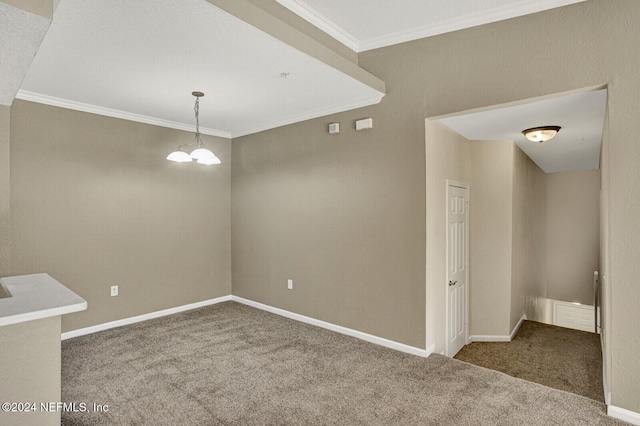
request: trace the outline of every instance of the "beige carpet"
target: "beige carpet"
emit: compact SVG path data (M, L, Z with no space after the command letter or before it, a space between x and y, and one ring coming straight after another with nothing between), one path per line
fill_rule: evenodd
M512 342L475 342L464 347L454 358L558 389L563 390L604 402L602 375L602 356L600 346L600 337L596 334L529 321L524 321Z
M65 425L351 425L546 425L550 424L611 425L624 423L605 416L605 405L590 399L514 378L508 375L437 355L425 359L384 348L349 337L280 317L232 302L213 306L64 341L62 346L62 400L109 405L107 413L65 413L62 420Z

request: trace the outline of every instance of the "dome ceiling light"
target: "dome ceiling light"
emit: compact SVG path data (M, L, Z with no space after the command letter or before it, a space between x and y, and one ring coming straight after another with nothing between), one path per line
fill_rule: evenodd
M527 139L533 142L537 142L541 143L549 140L556 136L556 134L560 131L561 127L559 126L544 126L540 127L537 127L524 130L522 132Z

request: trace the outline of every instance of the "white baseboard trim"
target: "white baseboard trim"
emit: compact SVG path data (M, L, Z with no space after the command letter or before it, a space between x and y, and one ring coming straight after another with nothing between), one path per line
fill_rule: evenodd
M64 340L114 328L132 324L144 321L190 310L198 308L212 305L232 300L232 295L221 297L176 307L132 317L101 324L71 331L62 333L61 336L61 340Z
M605 400L605 405L610 406L611 396L609 389L609 384L607 370L606 359L605 355L606 351L605 345L604 334L600 333L600 338L602 358L602 375L603 389Z
M435 351L435 345L431 345L429 348L425 349L418 348L376 336L309 317L246 299L236 296L231 296L231 300L262 310L301 322L327 329L342 334L357 338L371 343L410 354L422 357L427 357Z
M470 343L475 342L510 342L511 340L510 336L500 335L473 335L469 337L469 339Z
M508 336L504 335L473 335L469 337L469 343L476 342L508 342L512 341L523 322L528 318L523 314L521 318L514 328Z
M110 322L62 333L60 338L64 340L127 325L182 312L202 307L213 305L228 301L233 301L266 311L291 319L323 328L336 332L358 338L365 341L403 352L423 357L427 357L436 350L434 344L425 350L355 330L301 315L236 296L229 295L221 297L163 310Z
M640 413L639 413L622 408L611 405L609 405L607 409L607 414L612 417L628 422L635 425L640 425Z
M509 337L510 337L509 341L512 341L522 324L527 318L526 319L526 314L523 314L519 321L514 328L511 333Z

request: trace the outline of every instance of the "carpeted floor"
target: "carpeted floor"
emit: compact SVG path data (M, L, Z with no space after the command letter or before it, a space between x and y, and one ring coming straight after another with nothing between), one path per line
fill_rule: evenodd
M108 406L107 412L63 413L63 425L289 425L417 425L437 424L456 425L487 424L508 425L575 424L612 425L624 423L606 416L604 403L515 378L508 375L437 355L425 359L381 347L353 338L287 319L233 302L221 304L64 341L62 347L62 401L84 402L91 412L94 403Z
M529 321L524 321L512 342L475 342L464 347L455 357L457 359L551 387L591 398L604 403L602 375L602 357L600 345L600 336L596 334Z

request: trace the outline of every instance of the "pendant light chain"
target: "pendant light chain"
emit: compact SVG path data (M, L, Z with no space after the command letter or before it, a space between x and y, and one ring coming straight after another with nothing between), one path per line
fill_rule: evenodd
M199 96L196 96L196 99L194 109L196 121L196 137L199 138Z

